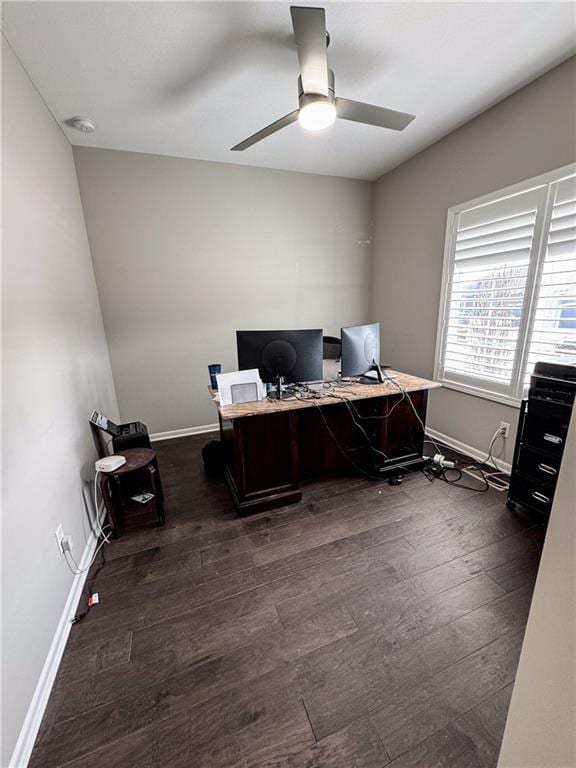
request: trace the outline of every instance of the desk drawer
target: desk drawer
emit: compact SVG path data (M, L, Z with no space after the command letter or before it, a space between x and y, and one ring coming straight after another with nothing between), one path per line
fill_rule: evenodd
M529 417L533 417L541 418L545 420L551 419L565 423L569 423L571 414L572 404L560 403L540 398L531 398L529 401L528 413Z
M529 414L526 418L522 438L522 442L533 448L558 456L562 455L564 448L568 429L568 425L560 422L532 416Z
M547 484L553 489L555 488L559 472L561 461L561 457L537 451L523 444L520 448L517 467L518 471L527 476L532 478L537 481Z
M551 513L550 512L554 495L554 487L547 483L543 483L535 480L525 475L518 473L512 477L510 486L509 495L512 499L547 514Z

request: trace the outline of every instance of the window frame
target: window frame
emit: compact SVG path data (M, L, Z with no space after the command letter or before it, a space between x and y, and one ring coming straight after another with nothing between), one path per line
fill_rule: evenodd
M576 162L565 166L449 208L447 215L440 297L435 347L434 378L446 388L519 408L524 395L525 386L522 375L529 350L534 316L533 307L537 299L538 277L542 269L546 253L547 239L553 205L552 185L576 174ZM506 392L490 388L490 382L480 377L467 376L468 382L455 381L446 377L442 364L442 358L445 340L445 330L450 304L450 281L454 270L456 237L459 214L520 194L540 190L540 191L526 283L526 291L522 308L511 383Z

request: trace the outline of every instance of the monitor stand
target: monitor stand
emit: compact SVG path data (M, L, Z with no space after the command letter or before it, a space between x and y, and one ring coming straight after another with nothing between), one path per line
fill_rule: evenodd
M282 376L278 375L276 378L275 389L268 393L268 398L274 400L284 400L288 399L292 396L288 393L282 390L282 384L285 382Z
M371 385L381 384L385 383L385 379L381 369L380 365L373 360L372 364L365 374L358 379L359 383ZM375 372L376 376L369 376L368 373Z

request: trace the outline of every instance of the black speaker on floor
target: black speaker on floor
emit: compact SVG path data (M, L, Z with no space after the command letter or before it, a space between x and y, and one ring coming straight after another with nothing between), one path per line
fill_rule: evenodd
M215 474L223 472L225 466L222 442L214 440L205 445L202 451L202 456L205 467L207 473Z

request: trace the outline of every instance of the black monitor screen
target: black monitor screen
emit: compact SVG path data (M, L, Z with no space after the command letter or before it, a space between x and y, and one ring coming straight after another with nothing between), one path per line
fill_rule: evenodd
M369 370L373 363L380 363L380 323L369 324L349 327L342 329L341 373L343 377L361 376Z
M291 383L322 380L322 329L312 330L254 331L236 331L239 370L258 368L263 381L274 383L279 375Z

